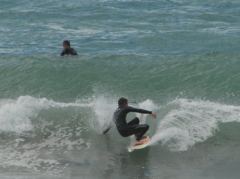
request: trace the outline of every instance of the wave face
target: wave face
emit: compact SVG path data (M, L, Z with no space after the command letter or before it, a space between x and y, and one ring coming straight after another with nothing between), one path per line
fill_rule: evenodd
M98 95L121 96L128 96L133 98L138 101L148 98L158 101L169 101L177 97L192 98L204 98L215 101L232 102L238 102L238 96L239 56L234 54L230 55L224 54L205 54L207 55L173 56L164 56L160 57L154 56L129 55L97 56L82 56L75 58L37 57L1 57L0 74L0 97L4 99L9 97L14 98L25 95L40 97L44 97L58 101L72 101L78 99L86 99Z
M4 161L0 166L4 168L9 167L24 169L28 168L35 171L48 170L51 174L61 172L68 168L69 163L59 155L63 152L84 151L93 150L96 146L96 136L100 136L103 131L112 123L112 115L117 105L116 101L121 95L129 98L131 105L156 111L158 115L157 121L151 120L146 116L139 116L142 123L147 122L151 125L152 147L166 148L170 151L180 152L192 150L202 145L211 146L211 139L220 138L218 142L222 145L223 141L229 145L234 144L234 139L225 141L225 136L236 138L238 129L235 127L239 122L240 111L238 93L239 60L237 55L207 54L206 55L168 56L115 55L95 56L82 56L75 58L41 57L1 57L0 74L0 98L0 118L1 154L0 159ZM113 127L109 135L120 141L114 144L118 146L127 146L128 144L121 144L121 138ZM50 152L45 156L41 155L50 149ZM98 140L104 143L103 138ZM52 156L57 155L60 159Z
M13 168L28 169L36 171L40 171L45 170L52 175L59 174L68 164L62 163L61 159L53 159L51 155L60 155L63 153L75 151L88 150L92 145L88 136L100 135L109 126L112 121L112 115L114 111L114 107L113 99L107 98L102 96L82 101L78 100L70 103L58 102L44 98L37 98L30 96L21 96L15 100L6 99L0 101L0 121L1 125L0 132L1 139L0 144L0 158L3 162L0 163L0 168ZM150 109L155 107L151 100L146 100L139 104L139 106L144 106ZM46 156L41 156L41 153L47 151Z

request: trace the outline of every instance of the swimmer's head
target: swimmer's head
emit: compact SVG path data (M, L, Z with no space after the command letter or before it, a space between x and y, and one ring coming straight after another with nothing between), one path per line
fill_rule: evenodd
M66 49L71 47L70 42L69 40L64 40L63 43L63 48Z
M119 98L118 102L118 106L121 108L129 106L128 105L128 99L123 97L122 97L120 98Z

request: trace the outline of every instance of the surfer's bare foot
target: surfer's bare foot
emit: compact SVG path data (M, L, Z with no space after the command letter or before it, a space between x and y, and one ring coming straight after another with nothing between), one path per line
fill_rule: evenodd
M146 142L143 140L139 140L141 141L137 141L134 145L135 146L144 144Z
M141 140L136 141L135 146L137 145L141 145L147 142L147 141L149 137L147 136L143 136Z
M141 140L140 141L146 142L149 138L149 136L143 136Z
M148 136L143 136L141 140L145 140L148 139Z

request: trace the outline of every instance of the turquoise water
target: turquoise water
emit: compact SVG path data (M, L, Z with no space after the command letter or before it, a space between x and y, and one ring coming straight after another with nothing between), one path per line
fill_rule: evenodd
M165 0L120 0L116 1L110 0L69 1L53 0L38 1L34 0L11 1L1 0L0 13L0 161L0 177L4 179L12 178L21 179L25 178L70 179L80 178L87 179L125 178L132 179L162 179L166 178L177 179L211 179L240 178L239 168L240 160L239 156L240 101L239 97L240 85L239 59L240 11L240 4L237 0L227 1ZM121 96L127 96L133 106L154 110L158 113L157 121L143 115L141 119L150 125L149 135L153 137L151 145L146 149L130 153L126 150L131 140L119 136L114 127L105 137L101 133L110 123L117 99ZM60 57L61 46L63 39L69 39L80 55L76 57ZM128 117L134 117L134 113Z

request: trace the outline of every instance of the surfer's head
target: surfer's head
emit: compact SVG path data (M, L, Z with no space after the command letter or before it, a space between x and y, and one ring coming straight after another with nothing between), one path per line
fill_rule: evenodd
M123 97L121 97L120 99L119 97L118 104L118 105L120 108L128 106L128 99L127 99Z
M66 49L71 47L70 42L69 40L64 40L63 43L63 48Z

